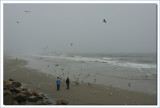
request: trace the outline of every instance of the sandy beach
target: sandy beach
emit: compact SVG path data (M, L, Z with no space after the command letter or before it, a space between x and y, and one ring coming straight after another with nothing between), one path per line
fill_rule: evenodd
M84 83L76 85L74 81L71 82L69 91L66 88L65 79L61 79L62 81L60 91L56 91L56 77L55 77L51 75L40 72L37 70L24 67L27 63L27 61L9 57L4 57L4 80L9 80L10 78L23 83L23 86L27 87L27 88L36 90L43 93L48 96L48 97L54 101L56 101L60 99L63 99L69 101L69 105L157 105L157 95L144 93L131 91L100 85Z

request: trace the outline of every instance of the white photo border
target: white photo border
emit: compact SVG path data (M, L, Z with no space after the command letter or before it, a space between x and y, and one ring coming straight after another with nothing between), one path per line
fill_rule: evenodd
M138 107L143 108L141 107L150 108L158 108L160 107L159 104L159 83L160 79L159 72L159 39L159 0L151 1L144 1L146 0L138 1L139 0L135 1L118 1L112 0L114 1L79 1L81 0L75 1L13 1L15 0L10 1L6 0L2 0L0 5L1 11L0 23L1 25L0 30L1 34L0 39L0 57L0 71L1 71L0 75L1 81L0 86L1 84L0 91L1 95L0 96L0 107L8 108L19 107L19 108L24 107L31 107L29 108L35 107L39 108L54 107L62 107L60 108L67 107L75 108L82 107L88 107L95 108L100 107L118 108L124 107L122 108L129 108L127 107L136 108ZM83 4L94 3L92 4L104 3L111 4L109 3L115 4L113 3L126 4L124 3L129 4L133 3L135 4L146 3L150 4L153 3L157 4L157 105L124 105L69 105L65 106L59 105L39 105L41 106L35 105L24 105L26 106L20 105L6 105L8 106L3 105L3 15L4 13L3 8L4 4L9 4L7 3L16 4L14 3L23 4L25 3L30 4L46 4L44 3L63 4L73 3L75 4L79 3Z

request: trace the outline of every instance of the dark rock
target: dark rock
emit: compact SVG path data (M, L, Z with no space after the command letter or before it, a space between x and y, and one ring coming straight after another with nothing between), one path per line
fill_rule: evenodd
M8 90L8 87L4 86L3 90L4 88L4 90Z
M17 94L15 97L14 95L14 100L15 100L19 103L21 103L26 102L27 98L26 100L26 95L19 93L21 94Z
M36 102L36 105L42 105L44 103L42 102L44 101L40 100Z
M63 100L58 100L56 104L59 105L66 105L70 102Z
M13 104L12 100L12 96L11 95L8 95L4 96L4 105L12 105Z
M8 95L12 96L12 94L9 90L5 90L4 93L4 97Z
M43 97L39 96L37 96L38 100L43 100Z
M34 102L29 102L27 100L25 104L28 105L36 105L36 103Z
M44 105L42 100L40 100L36 102L30 102L28 101L24 104L29 105Z
M18 90L14 88L10 88L10 91L13 93L18 94L20 92Z
M24 89L20 88L16 88L16 90L20 92L21 91Z
M9 81L14 81L14 79L9 79Z
M16 87L21 87L21 83L19 82L12 82L12 86L13 85Z
M29 92L31 97L32 95L35 96L39 96L39 94L34 90L32 90Z
M31 94L27 91L21 91L19 92L27 97L31 96L29 95Z
M27 91L28 93L28 89L26 88L22 88L23 91Z
M53 103L51 102L47 99L48 100L43 100L43 105L49 105Z
M13 88L14 87L11 82L7 81L4 81L4 87L7 88Z
M39 99L35 96L30 96L28 99L29 102L37 102L38 100Z
M3 97L4 101L4 104L7 105L47 105L54 104L49 101L48 102L48 98L43 94L40 94L38 93L34 90L30 90L30 91L26 88L19 88L21 87L21 83L19 82L4 81L4 89L3 93L4 99ZM62 104L64 104L63 101Z
M19 103L18 102L13 100L13 105L19 105Z

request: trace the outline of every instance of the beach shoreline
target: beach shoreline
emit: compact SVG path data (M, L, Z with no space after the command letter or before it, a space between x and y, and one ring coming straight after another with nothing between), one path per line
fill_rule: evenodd
M157 95L131 91L127 90L124 90L116 88L100 85L92 84L88 83L76 84L73 80L71 83L70 88L68 91L66 88L65 79L62 79L62 83L61 86L60 91L56 91L56 77L49 74L42 73L37 70L26 67L25 66L27 63L27 61L21 60L16 58L4 57L4 80L12 79L16 79L15 80L23 83L23 86L28 87L26 88L34 89L47 95L47 96L55 101L62 99L69 101L69 105L157 105Z

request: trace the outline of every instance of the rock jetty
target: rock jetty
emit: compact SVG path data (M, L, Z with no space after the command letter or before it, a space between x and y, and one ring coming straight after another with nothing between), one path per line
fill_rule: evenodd
M36 92L38 91L33 90L29 90L26 88L22 88L21 85L23 85L19 82L17 82L13 80L8 80L10 81L4 81L4 86L3 90L4 89L3 93L4 97L4 105L51 105L54 103L52 102L43 94Z

